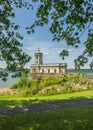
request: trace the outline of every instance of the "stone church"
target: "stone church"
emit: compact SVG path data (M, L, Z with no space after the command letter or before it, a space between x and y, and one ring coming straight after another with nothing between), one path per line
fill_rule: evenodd
M42 54L38 48L38 51L34 54L35 58L35 63L33 64L31 64L31 74L36 73L40 74L49 75L49 74L52 75L50 74L57 75L66 73L67 69L67 64L65 63L46 63L48 64L43 63L43 52Z

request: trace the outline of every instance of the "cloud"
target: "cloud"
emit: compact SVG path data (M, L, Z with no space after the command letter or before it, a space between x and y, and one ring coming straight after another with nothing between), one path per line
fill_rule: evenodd
M27 38L25 42L26 46L24 46L24 50L32 57L31 62L30 61L29 65L33 63L34 63L34 53L37 52L38 48L40 48L40 50L43 54L43 57L44 63L58 63L62 62L61 63L63 62L68 63L68 65L72 67L73 62L76 57L82 52L82 47L80 48L75 49L74 47L70 47L68 48L69 52L69 56L65 58L65 60L63 61L61 57L58 55L60 54L62 50L66 48L63 43L56 43L55 41L55 43L51 41L48 41L38 40L34 38Z
M33 37L26 37L25 35L24 40L33 40L35 38Z

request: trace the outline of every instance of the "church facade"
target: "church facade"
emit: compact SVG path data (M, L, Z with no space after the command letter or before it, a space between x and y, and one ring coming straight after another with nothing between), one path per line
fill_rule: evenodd
M46 74L54 74L55 75L62 74L66 73L67 69L67 64L65 63L50 63L44 64L43 61L43 52L42 54L38 48L38 51L34 54L35 58L35 63L31 65L31 73L34 74L32 73Z

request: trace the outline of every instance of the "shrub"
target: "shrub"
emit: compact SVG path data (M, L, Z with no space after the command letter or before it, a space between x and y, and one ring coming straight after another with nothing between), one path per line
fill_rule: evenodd
M17 89L18 87L18 83L16 83L12 85L12 89Z
M17 83L16 83L11 87L16 89L17 88L21 88L26 87L26 86L28 83L28 79L27 75L22 75Z
M25 75L22 76L18 82L18 83L15 84L11 87L15 89L18 88L22 91L24 96L31 96L37 94L43 90L45 87L46 92L45 90L44 93L49 95L58 93L59 89L61 93L64 92L68 92L77 91L79 89L83 89L83 86L87 88L93 88L93 83L87 81L89 80L86 80L85 75L81 74L70 74L66 75L67 74L63 75L60 77L51 77L42 79L38 81L39 80L28 80L28 77ZM59 86L61 87L63 88L59 88Z

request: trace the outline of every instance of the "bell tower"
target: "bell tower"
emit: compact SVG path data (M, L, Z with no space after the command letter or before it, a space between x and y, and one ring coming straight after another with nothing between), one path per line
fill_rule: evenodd
M39 47L38 50L34 55L35 55L35 64L43 64L43 53L41 53Z

